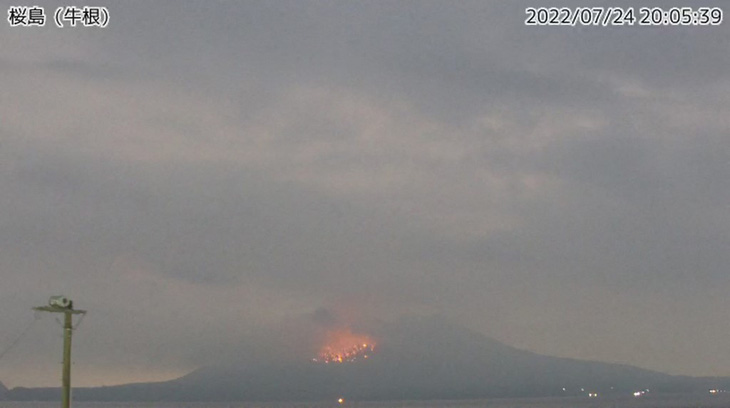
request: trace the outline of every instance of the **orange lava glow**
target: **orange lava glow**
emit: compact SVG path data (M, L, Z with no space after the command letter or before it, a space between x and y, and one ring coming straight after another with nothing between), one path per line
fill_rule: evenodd
M340 329L327 332L325 344L320 350L317 357L313 359L314 362L323 363L336 363L355 362L363 359L367 359L371 353L375 350L375 341L367 335L354 333L349 329Z

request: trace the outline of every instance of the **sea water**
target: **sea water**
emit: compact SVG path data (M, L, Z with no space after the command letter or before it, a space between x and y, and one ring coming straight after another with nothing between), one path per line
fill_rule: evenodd
M340 404L336 401L312 402L282 402L270 403L238 402L228 403L214 402L210 403L198 402L99 402L74 401L73 408L722 408L730 407L730 396L679 395L681 396L656 396L635 398L631 397L583 398L549 398L464 400L452 401L392 401L382 402L348 401ZM58 408L61 402L26 402L0 401L0 408Z

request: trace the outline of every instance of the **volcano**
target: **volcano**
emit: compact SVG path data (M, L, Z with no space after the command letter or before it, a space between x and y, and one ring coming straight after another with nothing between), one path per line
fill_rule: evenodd
M438 318L415 317L384 325L369 335L377 344L366 359L357 359L351 364L328 364L306 358L295 361L248 358L246 362L202 368L176 380L159 383L134 384L99 388L75 388L75 399L103 401L307 401L336 400L341 397L351 400L449 399L547 396L630 395L637 390L650 389L654 392L688 393L697 392L707 393L709 388L730 389L730 378L698 378L669 375L630 366L545 356L511 347L481 334ZM57 399L58 389L15 389L8 391L8 399L21 400ZM350 333L343 337L350 339L343 344L357 344L361 339L358 334Z

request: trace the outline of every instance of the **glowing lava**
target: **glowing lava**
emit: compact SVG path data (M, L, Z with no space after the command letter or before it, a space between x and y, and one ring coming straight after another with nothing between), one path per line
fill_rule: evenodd
M375 350L375 343L373 339L366 335L353 333L350 329L340 329L331 331L327 333L325 345L321 348L317 357L313 359L314 362L325 363L336 363L355 362L362 359L367 359L370 353Z

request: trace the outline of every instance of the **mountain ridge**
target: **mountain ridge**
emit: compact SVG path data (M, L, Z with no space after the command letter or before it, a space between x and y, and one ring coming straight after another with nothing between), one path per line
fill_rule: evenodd
M165 382L130 384L109 387L75 388L74 395L77 400L120 401L295 401L333 400L342 396L355 400L453 399L509 397L577 396L589 393L629 395L635 391L649 388L654 391L680 393L705 391L709 388L730 388L730 378L674 376L632 366L547 356L511 347L492 338L438 318L410 318L384 325L374 331L381 342L371 358L354 363L320 364L304 359L293 362L251 358L242 363L204 367L179 378ZM56 388L15 388L7 392L8 400L57 399L61 392Z

